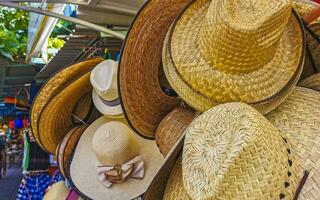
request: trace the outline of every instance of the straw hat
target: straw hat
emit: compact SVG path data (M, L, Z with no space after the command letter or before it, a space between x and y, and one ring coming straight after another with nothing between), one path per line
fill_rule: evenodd
M63 181L59 181L59 182L53 184L50 189L45 195L43 199L46 200L68 200L68 196L70 192L68 188L66 187L64 182ZM77 200L81 200L83 198L79 197L78 196Z
M97 200L107 198L111 200L133 199L143 194L149 185L157 171L164 162L164 158L161 154L155 142L151 140L145 139L132 131L121 118L120 121L113 121L109 118L101 117L88 127L81 137L76 147L70 167L70 171L71 183L83 197Z
M164 117L171 111L180 104L180 99L176 96L171 95L172 91L168 86L167 82L162 72L161 61L161 51L166 32L173 21L181 11L191 0L150 0L145 3L136 16L130 28L123 46L119 66L119 92L122 103L122 107L125 115L131 127L138 133L147 138L154 138L157 126Z
M294 11L291 12L291 4L284 0L273 2L253 2L249 0L237 1L217 1L197 0L192 2L175 22L172 29L168 34L168 41L163 50L163 66L168 80L175 91L191 106L200 111L204 111L220 103L238 101L246 102L261 107L270 104L276 107L284 98L278 101L277 105L272 101L279 96L287 96L282 93L288 93L289 87L300 75L303 62L305 42L304 34L301 21ZM182 85L187 85L191 90L181 90ZM265 113L271 110L258 109ZM172 63L168 65L168 57ZM222 16L229 16L228 18Z
M59 143L68 132L70 130L76 125L75 120L79 120L81 124L85 123L89 123L93 120L95 120L97 116L96 112L89 112L85 118L81 119L80 120L78 116L74 115L74 110L80 99L87 96L88 94L92 92L92 87L89 80L91 71L84 74L77 79L67 85L55 94L47 103L41 111L37 122L38 138L37 142L41 144L42 148L51 153L54 154ZM89 110L94 111L93 103L85 106L91 106Z
M72 154L78 141L83 133L87 127L88 126L82 125L84 126L77 126L70 130L59 144L57 150L56 157L57 155L57 161L61 174L66 178L68 177L67 173L69 172L69 165L71 161L72 157Z
M315 90L320 91L320 73L316 73L318 74L314 74L300 82L299 85L300 86L308 88Z
M91 70L99 63L104 59L97 57L99 58L94 58L82 61L71 65L66 67L59 71L51 77L47 81L42 87L36 97L34 101L30 110L30 119L32 131L34 137L39 145L42 147L41 143L39 141L39 134L37 125L39 120L40 114L41 112L52 97L59 91L71 82L78 78L78 77Z
M172 111L162 120L157 129L155 139L157 144L161 144L163 145L159 145L159 149L163 156L167 156L171 149L176 143L181 136L186 127L190 124L193 119L195 115L194 111L189 110L182 107L177 107L179 108L176 108Z
M91 74L90 79L92 85L94 89L92 93L93 102L98 110L104 115L110 117L120 117L123 113L118 93L117 83L117 79L118 63L112 60L106 60L97 65L93 70Z
M319 5L319 4L311 0L293 0L292 3L293 8L294 8L301 17L303 17L307 14L308 14L314 9L320 6ZM314 21L311 23L320 22L320 18L319 18Z
M320 199L320 169L319 165L320 157L319 135L320 125L320 107L318 103L320 99L320 93L309 89L296 87L286 100L278 107L267 115L268 120L248 105L241 103L228 103L217 106L204 113L191 123L185 132L186 136L183 152L182 159L178 159L174 167L168 168L171 172L164 195L164 199L245 199L249 197L253 199L293 199L294 195L300 191L296 188L301 189L299 199ZM161 185L153 183L146 193L148 195L161 189ZM164 176L159 172L155 179ZM163 192L155 198L162 199ZM144 198L148 200L153 198Z

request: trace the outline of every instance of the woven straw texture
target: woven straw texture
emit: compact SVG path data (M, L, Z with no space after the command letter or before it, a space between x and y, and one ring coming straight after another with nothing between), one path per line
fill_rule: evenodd
M53 154L54 154L57 147L59 143L62 139L74 125L72 118L72 112L79 99L84 95L92 91L92 87L89 80L90 72L89 72L84 75L78 79L71 83L63 89L55 96L49 101L40 114L38 122L38 129L39 141L42 145L44 149Z
M39 145L42 146L39 140L38 131L38 127L37 127L39 116L44 107L52 97L56 95L58 91L59 91L71 82L77 79L78 77L91 70L99 63L104 59L100 58L93 58L88 60L87 60L76 63L66 67L60 71L59 71L54 75L43 85L34 101L30 111L31 126L33 135Z
M170 84L176 91L183 100L189 105L195 109L199 111L203 112L211 108L218 103L213 100L205 97L196 91L192 89L193 88L184 81L176 70L171 58L169 55L169 46L168 44L169 40L169 36L170 30L169 30L164 43L162 60L163 58L163 66L165 74L167 77ZM269 112L279 105L287 96L293 88L297 83L299 79L299 75L300 75L303 69L303 65L301 64L298 70L291 81L282 91L271 99L267 101L253 104L249 104L254 107L264 114ZM302 64L304 60L302 56L301 62Z
M316 73L318 74L314 74L300 82L299 85L299 86L315 90L320 91L320 73Z
M320 199L320 126L320 93L311 89L296 87L294 91L289 96L277 109L265 116L282 131L290 141L296 140L298 149L297 153L300 160L300 164L305 170L310 170L310 174L300 194L299 199L304 199L313 200Z
M306 36L308 47L311 53L311 57L314 63L313 62L316 71L319 72L320 72L320 44L315 38L311 36L311 34L307 32ZM309 25L310 30L319 38L320 34L320 23L316 23Z
M143 194L153 179L156 173L164 163L164 158L160 152L155 142L156 141L146 139L136 134L137 139L139 143L140 149L139 154L144 158L144 169L145 171L143 180L132 179L128 179L123 183L115 184L109 189L104 186L98 179L97 170L97 166L101 165L98 161L92 148L91 147L93 136L98 128L110 121L115 120L105 117L101 117L89 126L82 135L76 147L70 167L70 172L72 184L84 197L94 199L122 200L127 199L133 199ZM121 120L126 123L124 119L118 119Z
M157 126L164 117L171 111L180 104L180 99L176 97L170 97L163 92L158 81L164 78L159 76L159 68L161 68L161 54L163 42L167 31L170 25L180 12L191 0L149 0L140 10L131 26L126 38L122 51L119 67L119 92L122 102L123 110L129 123L137 133L149 138L154 138Z
M319 6L319 4L310 0L293 0L292 3L293 8L296 10L301 17L305 16L305 15L310 13L310 11L311 11ZM320 22L320 18L316 19L311 23Z
M162 120L157 129L156 134L156 143L158 144L160 152L165 156L166 156L177 141L181 136L186 127L190 124L193 119L194 115L194 112L181 107L178 107L171 112Z
M79 100L75 106L75 107L72 113L73 113L74 117L75 115L76 117L77 118L73 117L73 121L76 123L80 123L79 119L82 120L86 119L90 114L91 111L92 113L93 104L92 97L91 93L93 92L89 92L85 94L79 99Z
M82 134L85 130L88 127L86 126L77 126L69 131L60 143L57 149L57 160L60 172L65 178L69 177L65 174L68 173L68 172L71 156L76 146L76 145Z

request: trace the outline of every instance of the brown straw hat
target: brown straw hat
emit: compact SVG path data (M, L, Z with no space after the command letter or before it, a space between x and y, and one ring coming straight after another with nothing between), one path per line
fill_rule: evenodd
M264 106L271 103L275 108L284 98L279 100L278 96L285 96L293 82L300 76L304 57L305 39L301 21L294 11L291 12L291 5L284 1L278 1L275 8L271 2L263 2L252 5L247 0L239 1L216 1L194 0L178 18L173 25L172 30L168 32L168 40L163 49L163 65L168 81L176 92L191 106L199 111L204 111L220 103L238 101L246 102L257 106L269 107L269 110L258 109L265 113L271 110L270 106ZM182 85L186 85L189 90L184 90ZM235 6L241 3L249 6ZM234 16L229 18L217 17L221 16ZM278 104L273 102L277 97ZM259 13L259 18L253 16ZM253 9L247 13L248 8ZM235 14L230 13L233 9ZM260 40L269 42L259 42Z
M67 174L69 170L69 165L71 161L72 157L72 154L78 141L83 133L87 127L88 126L84 125L82 126L77 126L70 130L59 144L57 150L56 157L57 155L57 161L61 174L66 178L68 177Z
M104 116L97 120L88 127L82 135L75 149L70 168L70 173L71 183L76 190L80 194L85 198L93 199L97 200L106 198L112 200L133 199L143 194L153 179L154 176L164 162L164 158L161 154L154 140L145 139L132 131L126 123L124 119L112 119Z
M311 0L293 0L292 3L292 5L293 7L300 16L303 17L310 13L313 10L318 7L319 7L319 4ZM320 18L316 19L311 23L320 22Z
M94 58L82 61L71 65L66 67L59 71L55 74L43 85L34 101L30 111L31 126L34 138L35 138L38 144L42 147L41 143L39 142L38 129L37 125L40 114L43 109L50 99L59 91L71 82L78 78L78 77L91 70L99 63L104 59L99 57L98 58Z
M182 107L177 107L179 108L176 108L172 111L162 120L157 129L155 139L157 144L158 144L160 152L164 155L162 156L167 156L171 149L176 143L181 136L186 127L190 124L193 119L195 115L194 111L192 111Z
M179 98L171 95L172 91L166 87L166 81L163 76L161 64L161 55L162 47L166 32L173 21L180 12L191 0L150 0L145 3L136 16L130 28L123 46L119 66L118 80L119 86L119 92L122 103L122 107L125 115L131 127L138 133L147 138L154 138L157 126L160 122L169 112L180 104Z
M266 116L269 121L254 109L244 103L228 103L217 106L204 113L192 122L185 132L186 137L183 149L182 161L178 159L174 167L166 169L172 172L167 182L165 193L161 193L152 199L211 199L303 199L320 199L320 193L320 148L319 144L320 140L319 132L320 128L320 107L318 103L320 99L320 93L309 89L296 87L286 100L278 107ZM154 182L145 194L156 193L162 186ZM159 172L154 179L156 180L163 176ZM144 198L148 200L153 198Z
M68 132L71 129L76 125L75 120L79 120L81 125L91 121L96 118L91 118L92 113L93 114L97 112L89 112L87 116L83 119L79 119L79 117L74 115L73 112L76 106L80 99L87 96L87 94L92 92L92 87L89 80L90 74L91 72L89 71L60 90L56 95L52 97L44 107L39 116L38 121L38 141L45 150L53 154L54 154L57 147L59 143ZM91 104L85 106L91 106L90 111L94 111L93 103L89 103Z
M320 91L320 73L316 73L318 74L314 74L300 82L299 85L299 86L312 89L315 90Z

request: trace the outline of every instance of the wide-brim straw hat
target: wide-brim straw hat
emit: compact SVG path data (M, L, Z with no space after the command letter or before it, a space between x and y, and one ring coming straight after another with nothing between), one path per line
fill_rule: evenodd
M100 115L94 107L93 103L83 106L90 107L89 111L85 117L86 118L81 119L77 116L76 116L74 111L79 102L79 100L83 97L87 99L87 95L92 93L92 87L89 80L90 75L91 71L88 71L69 84L62 88L53 96L51 98L40 112L39 117L37 121L38 138L37 142L41 144L42 148L51 153L54 154L59 143L68 132L76 125L89 123L95 120Z
M59 169L62 175L66 178L70 176L66 173L69 173L70 162L71 162L73 152L81 136L87 127L87 125L82 125L84 126L77 126L70 130L59 144L57 150L56 156Z
M211 4L210 13L213 7L211 1L199 0L195 0L182 12L174 23L172 28L168 33L168 40L163 49L163 66L169 83L182 99L192 107L202 112L220 103L238 101L246 102L261 108L258 109L264 113L268 112L278 105L284 98L279 100L279 96L286 96L290 88L300 75L304 59L305 38L301 21L297 14L293 11L281 37L274 56L268 63L263 65L258 69L246 73L226 72L229 68L218 70L213 68L204 58L198 40L200 32L204 35L204 22ZM225 53L226 57L234 59L238 58L236 48L232 51L224 52L222 49L220 53ZM240 41L230 36L228 40L231 46L237 47ZM185 90L183 85L187 85L190 90ZM240 66L241 61L235 63ZM276 98L278 103L273 103ZM209 43L205 48L209 48ZM169 63L168 59L172 60Z
M49 191L44 195L44 196L43 200L75 200L74 197L73 197L69 199L70 190L66 187L64 181L60 181L55 183L50 187ZM78 200L82 200L82 198L78 196L76 199Z
M132 179L128 179L122 183L114 184L109 188L105 187L98 179L97 166L100 165L95 153L91 146L93 136L97 129L103 125L115 119L105 117L101 117L89 126L82 135L75 149L70 168L70 181L72 185L83 197L96 200L105 199L115 200L132 199L139 197L144 193L155 175L164 162L164 157L160 152L154 140L146 139L136 134L136 137L140 147L139 154L143 157L144 163L144 176L142 180ZM121 122L126 123L124 118L120 119Z
M299 83L299 86L315 90L320 92L320 73L316 73L318 74L314 74L307 78L303 80Z
M161 65L161 55L163 42L167 31L170 25L180 12L191 0L152 0L146 2L137 14L128 32L122 49L119 67L118 82L119 80L119 92L122 103L122 107L125 115L131 127L138 133L147 138L154 138L157 126L163 118L172 110L180 104L180 98L168 95L164 92L165 80L161 83L164 78Z
M320 6L319 5L319 4L311 0L293 0L292 3L293 8L294 8L301 17L303 17L308 14L314 9ZM310 23L313 23L320 22L320 18L318 18L312 22Z
M47 80L39 91L34 101L30 110L30 122L32 130L33 135L38 144L42 147L41 143L39 142L38 123L41 111L43 110L45 106L54 95L59 91L71 82L75 80L85 73L92 70L95 66L104 59L97 57L99 58L94 58L75 63L60 70Z
M246 123L241 126L231 126L234 124L244 119L249 108L249 113L255 113L253 119L262 122L255 130L256 134L260 131L266 132L273 131L278 134L272 134L273 141L279 135L278 130L280 131L280 135L284 142L284 152L288 152L287 158L283 160L292 166L288 168L283 175L284 179L283 184L275 180L274 185L279 187L278 194L274 198L292 199L295 194L301 189L298 199L320 199L320 145L319 147L320 137L319 133L320 127L320 106L318 103L320 99L320 93L316 91L300 87L296 87L286 100L277 108L264 117L248 106L238 106L242 103L230 103L221 105L213 108L192 122L185 134L187 134L183 154L184 161L176 156L176 162L173 168L174 159L164 165L171 174L166 185L158 184L165 182L160 178L166 175L167 171L161 171L156 175L155 180L148 189L145 197L151 197L144 200L153 199L171 199L190 199L195 193L191 194L190 184L187 186L188 192L185 188L184 180L193 176L197 189L202 188L202 191L207 191L208 188L206 184L199 182L209 176L208 173L203 176L199 172L187 169L181 165L196 166L201 168L205 165L212 166L209 172L215 168L220 170L219 165L208 164L204 159L203 155L207 155L219 153L219 158L226 160L220 156L225 152L234 152L225 150L232 147L232 143L228 143L223 134L218 141L211 141L212 137L201 137L202 135L217 129L223 124L227 125L226 131L242 129L246 126L251 126L250 123ZM254 191L253 195L249 195L254 199L267 199L265 198L260 198L266 185L261 186L260 184L268 183L272 183L271 179L280 178L282 174L274 174L270 176L264 176L256 179L250 188L244 189L244 184L240 187L232 186L240 180L240 173L235 173L234 176L228 176L227 173L222 176L216 176L211 180L221 178L222 182L224 178L230 180L222 194L225 195L235 194L234 199L241 198L241 194ZM246 168L254 174L249 173L247 178L261 175L266 166L272 166L271 160L286 155L276 150L267 162L266 160L267 154L261 155L260 163L266 163L260 169L251 165L256 157L252 156L249 163L244 162L230 165L230 171L236 167L241 168L245 174L247 169L242 166L253 166ZM252 155L258 154L263 151L265 146L274 150L275 142L270 143L267 139L269 136L259 141L265 141L251 151ZM197 158L198 153L192 157L188 156L193 151L197 151L201 152L202 148L204 154L200 153L201 157ZM229 161L224 163L232 162L233 158L244 158L239 155L235 157L229 157ZM236 116L240 116L242 119L229 121ZM217 149L210 151L210 147L213 143ZM241 145L236 145L234 151L238 151ZM188 138L188 132L193 132L193 136ZM266 182L262 181L266 177L271 178ZM206 144L198 145L202 139ZM165 193L160 193L156 191L162 191L165 186ZM211 130L210 124L216 124ZM226 120L221 120L216 118L223 118L224 115ZM152 196L153 193L157 193L157 196ZM222 109L225 114L221 114ZM224 144L226 141L228 145Z
M95 106L99 111L101 113L105 116L108 117L119 118L123 117L123 113L121 105L120 99L118 98L113 101L107 101L100 97L96 91L94 89L92 92L92 96L93 102Z

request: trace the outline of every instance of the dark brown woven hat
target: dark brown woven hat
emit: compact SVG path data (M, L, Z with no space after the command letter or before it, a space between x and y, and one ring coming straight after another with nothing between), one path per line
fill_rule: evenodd
M69 170L69 164L71 160L71 157L75 147L83 132L86 130L87 126L88 125L83 125L85 126L77 126L70 130L59 144L56 152L59 169L62 175L66 178L68 177L67 174Z
M167 85L160 82L164 77L162 70L161 58L163 42L170 25L177 16L191 0L150 0L145 3L138 13L131 26L123 46L120 60L118 78L120 96L124 113L129 123L136 132L147 138L154 138L157 126L160 122L169 112L180 104L180 99L176 96L172 96L169 88L165 87Z
M159 147L160 152L165 156L167 156L167 155L171 149L181 136L186 127L191 123L195 115L194 111L191 111L181 107L177 107L179 108L176 108L171 112L162 120L157 129L156 134L156 141Z

